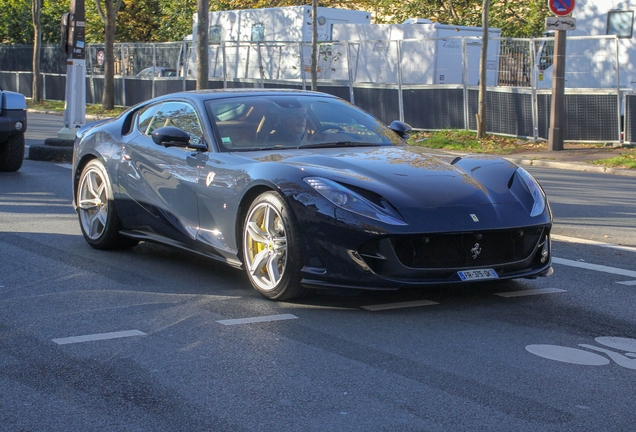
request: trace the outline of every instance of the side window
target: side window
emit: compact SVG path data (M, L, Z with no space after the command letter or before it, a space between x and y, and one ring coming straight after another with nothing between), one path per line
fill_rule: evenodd
M182 129L190 135L192 145L202 143L203 132L196 112L192 106L183 102L165 102L154 116L145 134L150 134L152 131L165 126L173 126Z
M608 11L607 35L615 35L621 38L631 38L633 34L633 29L634 11Z
M212 44L220 44L222 36L222 30L220 26L210 26L209 33L209 43Z
M137 115L137 120L138 128L139 132L145 134L149 134L148 127L154 115L162 104L154 104L142 109Z
M256 42L260 42L265 40L264 31L264 25L261 23L257 23L252 25L251 32L251 41Z

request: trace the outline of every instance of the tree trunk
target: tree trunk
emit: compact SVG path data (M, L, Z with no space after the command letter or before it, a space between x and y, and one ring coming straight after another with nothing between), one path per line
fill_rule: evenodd
M318 24L317 9L317 0L312 0L312 29L311 52L311 91L317 91L317 74L318 52L318 32L317 28Z
M107 20L105 26L105 51L104 74L104 85L102 99L102 105L104 110L112 110L114 107L114 55L115 23L112 17L113 13L112 6L112 0L106 0L106 8Z
M40 58L42 34L41 23L40 24L41 6L42 0L32 0L32 12L34 32L33 59L32 64L33 72L32 95L32 102L36 103L41 102L42 98L41 90L43 88L41 83L42 79L40 71Z
M208 34L209 30L209 0L197 0L197 6L198 10L197 15L197 34L195 35L197 44L196 61L196 71L197 75L196 82L196 89L208 89L209 69L209 38Z
M116 17L121 5L122 0L104 0L105 7L106 11L103 10L100 0L94 0L100 17L105 25L105 53L104 66L104 87L102 97L102 106L104 110L112 110L114 107L114 79L115 69L114 46L116 27Z
M487 60L489 24L488 22L489 8L490 0L483 0L482 25L482 43L480 67L480 78L477 121L477 138L480 139L484 138L486 131L486 111L487 67Z

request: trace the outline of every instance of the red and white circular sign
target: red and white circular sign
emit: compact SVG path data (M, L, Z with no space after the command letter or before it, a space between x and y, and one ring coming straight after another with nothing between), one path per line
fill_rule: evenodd
M575 0L548 0L548 4L550 9L552 13L558 16L565 16L570 14L573 10L575 6Z

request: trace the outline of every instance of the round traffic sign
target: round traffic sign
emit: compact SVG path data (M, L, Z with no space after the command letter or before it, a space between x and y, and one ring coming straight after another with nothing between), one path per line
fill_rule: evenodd
M548 4L550 9L552 13L558 16L565 16L571 13L575 6L575 0L548 0Z

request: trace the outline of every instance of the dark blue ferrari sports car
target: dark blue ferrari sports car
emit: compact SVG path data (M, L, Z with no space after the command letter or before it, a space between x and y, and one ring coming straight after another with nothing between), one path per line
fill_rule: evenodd
M313 92L285 90L226 90L175 93L146 101L111 119L87 125L78 131L74 149L73 168L74 203L84 237L96 249L130 248L142 241L152 241L192 251L245 270L254 288L269 299L288 300L315 288L334 287L370 289L396 289L401 287L515 278L532 278L551 274L550 232L553 218L544 191L529 173L505 159L480 155L455 156L405 144L411 127L397 120L388 127L364 111L334 96Z

